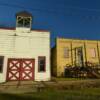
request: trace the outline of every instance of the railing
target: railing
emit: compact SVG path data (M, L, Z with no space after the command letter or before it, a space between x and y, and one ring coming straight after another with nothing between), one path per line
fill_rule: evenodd
M70 65L67 64L65 68L65 74L64 72L65 77L75 77L73 78L77 77L76 78L82 77L80 78L100 78L100 64L88 62L87 63L86 61L85 66L78 66L72 65L74 66Z

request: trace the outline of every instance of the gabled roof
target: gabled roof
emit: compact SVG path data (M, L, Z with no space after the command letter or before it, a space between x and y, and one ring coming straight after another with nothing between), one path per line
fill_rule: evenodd
M23 11L19 12L15 15L17 16L30 17L32 17L32 14L26 11Z

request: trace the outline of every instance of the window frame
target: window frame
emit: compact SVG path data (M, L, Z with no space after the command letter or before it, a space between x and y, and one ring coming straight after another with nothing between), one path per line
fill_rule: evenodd
M38 56L38 72L42 72L46 72L46 56ZM42 71L40 69L40 62L39 62L41 58L44 58L45 61L44 66L44 70Z
M0 56L1 59L2 57L2 67L0 69L0 73L3 73L3 69L4 63L4 56ZM0 65L1 67L1 63Z

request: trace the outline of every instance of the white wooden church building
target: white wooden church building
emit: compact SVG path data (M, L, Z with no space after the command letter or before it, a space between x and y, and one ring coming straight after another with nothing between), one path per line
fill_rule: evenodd
M31 30L32 20L32 15L29 13L24 11L16 14L16 28L14 29L1 28L0 31L0 84L1 82L12 81L23 81L23 80L44 81L50 80L50 33L49 31L41 30Z

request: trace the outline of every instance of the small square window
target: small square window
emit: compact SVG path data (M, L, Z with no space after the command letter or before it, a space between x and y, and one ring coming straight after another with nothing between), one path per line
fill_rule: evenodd
M27 17L18 17L17 20L17 27L24 27L29 28L31 23L31 18Z
M38 71L40 72L44 72L45 71L46 63L46 58L43 56L39 57L38 58Z
M3 67L4 57L2 56L0 56L0 73L4 72L3 71Z

